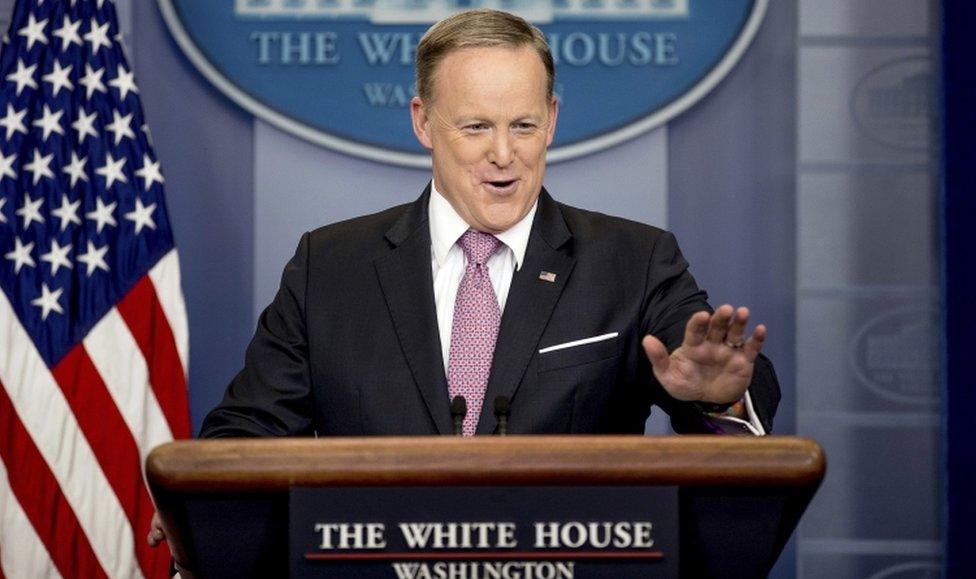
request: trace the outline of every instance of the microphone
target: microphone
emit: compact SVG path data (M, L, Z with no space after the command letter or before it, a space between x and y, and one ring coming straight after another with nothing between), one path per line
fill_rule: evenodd
M452 399L450 409L451 414L453 421L453 435L461 436L463 432L463 422L467 413L467 407L465 397L458 395Z
M510 402L509 398L503 395L500 395L495 398L494 405L494 411L498 426L498 435L503 436L507 435L508 421L510 413Z

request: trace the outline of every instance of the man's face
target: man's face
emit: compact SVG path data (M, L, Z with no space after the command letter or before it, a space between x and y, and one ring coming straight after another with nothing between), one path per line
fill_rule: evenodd
M547 97L547 74L541 59L531 47L491 47L462 49L448 54L437 67L433 79L432 102L424 103L418 98L413 98L411 110L414 131L421 144L432 151L434 180L438 189L472 228L489 233L499 233L512 227L528 213L540 193L544 176L546 148L552 142L557 116L557 102Z

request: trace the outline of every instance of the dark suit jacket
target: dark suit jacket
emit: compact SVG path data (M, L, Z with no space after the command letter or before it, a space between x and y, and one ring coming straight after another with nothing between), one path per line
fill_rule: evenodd
M428 218L429 187L416 202L305 233L285 270L276 300L263 312L246 355L245 367L232 381L221 404L203 421L202 437L290 435L451 434L452 423L435 311ZM679 432L703 432L703 416L697 406L672 399L655 379L639 341L651 332L673 350L680 344L688 317L708 307L705 293L697 287L671 233L652 227L559 204L542 190L522 268L515 272L501 324L485 401L503 394L511 399L510 433L641 433L653 403L665 409ZM770 362L759 358L750 390L754 405L768 433L780 392ZM618 331L615 339L539 354L544 347ZM485 402L477 432L485 435L496 429L492 402ZM542 271L556 274L553 282L539 279Z

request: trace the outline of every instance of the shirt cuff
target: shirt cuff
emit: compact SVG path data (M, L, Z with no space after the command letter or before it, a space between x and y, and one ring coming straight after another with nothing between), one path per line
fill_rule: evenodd
M742 399L734 404L727 411L716 413L706 413L704 419L707 427L714 432L720 434L764 436L766 433L754 409L750 394L747 390Z

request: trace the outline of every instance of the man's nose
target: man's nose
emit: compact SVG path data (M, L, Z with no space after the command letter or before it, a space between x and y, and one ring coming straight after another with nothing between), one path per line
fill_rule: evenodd
M496 131L493 136L489 154L489 161L499 167L506 167L512 162L514 155L512 141L507 131Z

